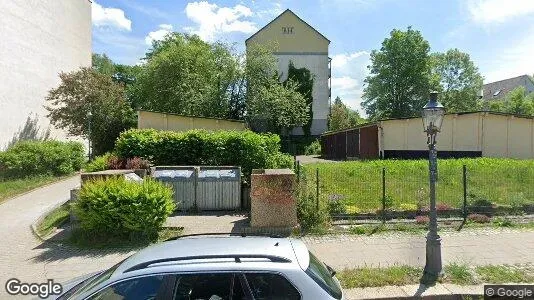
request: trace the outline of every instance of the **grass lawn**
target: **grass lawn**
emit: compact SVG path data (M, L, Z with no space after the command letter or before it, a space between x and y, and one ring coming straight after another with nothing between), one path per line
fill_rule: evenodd
M466 265L454 263L444 266L444 277L438 281L442 283L451 283L461 285L470 285L484 283L502 284L503 283L530 283L534 282L533 269L527 265L490 265L486 266L470 267ZM415 284L419 283L424 269L415 267L403 265L382 268L371 268L367 267L354 269L347 269L340 272L336 275L341 282L344 288L353 288L376 287L391 285L402 285Z
M315 192L316 179L315 172L319 168L319 180L320 200L325 201L332 199L340 199L351 212L369 212L381 208L382 190L382 168L386 168L386 195L392 200L393 208L399 208L428 203L428 162L424 160L371 160L334 163L323 163L307 164L302 167L302 172L309 190ZM534 204L534 160L497 159L493 158L477 158L475 159L442 159L438 161L438 179L437 194L438 202L457 208L461 207L463 202L463 189L462 166L467 165L467 191L469 203L483 199L499 205L520 205L529 203Z
M5 179L0 176L0 203L7 199L17 195L31 190L39 187L59 180L65 177L43 176L38 176L36 177L30 177L22 179Z
M38 234L43 237L48 235L58 227L69 219L69 204L63 204L49 213L37 224L36 229Z

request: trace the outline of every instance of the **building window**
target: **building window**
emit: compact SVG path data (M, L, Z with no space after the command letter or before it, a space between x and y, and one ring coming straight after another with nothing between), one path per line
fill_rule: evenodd
M499 95L501 91L501 89L497 90L497 91L493 93L494 98L495 97Z
M283 34L294 34L294 27L282 27L282 30Z

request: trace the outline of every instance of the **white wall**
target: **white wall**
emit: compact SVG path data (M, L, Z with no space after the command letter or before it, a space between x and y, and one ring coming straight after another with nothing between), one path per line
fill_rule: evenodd
M328 55L324 54L296 54L277 54L279 71L282 75L281 80L286 80L290 61L292 61L296 68L306 67L315 76L312 94L313 98L313 103L312 107L313 115L313 120L311 130L311 135L319 135L327 130L327 120L329 112L329 107L328 92L329 94L328 79L329 72L328 67Z
M437 151L481 151L483 157L504 157L524 159L534 159L534 118L521 118L508 115L485 113L473 113L471 114L449 114L445 116L441 131L437 137ZM381 130L380 140L381 150L402 150L406 151L427 150L426 135L423 131L422 121L419 117L410 119L388 120L380 122Z
M48 90L57 86L59 82L58 73L62 71L71 71L83 66L91 66L91 2L87 0L1 0L0 6L0 150L4 147L24 124L29 116L37 116L42 130L49 128L49 123L45 116L47 112L43 107ZM52 137L59 138L66 138L65 133L50 127Z

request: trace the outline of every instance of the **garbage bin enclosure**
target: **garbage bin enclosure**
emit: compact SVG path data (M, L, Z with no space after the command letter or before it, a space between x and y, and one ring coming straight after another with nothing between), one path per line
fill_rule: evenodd
M161 181L166 182L172 185L174 192L174 198L179 209L183 211L194 210L235 210L241 208L241 171L239 167L212 166L157 166L152 168L152 176Z
M197 206L199 210L233 210L241 208L241 174L239 167L199 167L197 189Z
M174 193L174 199L178 210L186 211L192 209L195 205L196 182L195 177L196 179L197 168L184 166L158 166L152 168L152 176L157 180L167 183L172 186Z

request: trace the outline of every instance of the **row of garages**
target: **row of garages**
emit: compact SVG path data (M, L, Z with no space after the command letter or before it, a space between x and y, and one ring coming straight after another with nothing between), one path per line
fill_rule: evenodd
M440 134L437 137L438 156L445 158L474 157L504 157L525 159L534 158L534 118L530 117L491 112L467 112L467 113L446 114ZM322 152L323 157L331 159L413 158L427 157L427 138L424 132L421 118L407 118L378 121L346 130L325 133L321 136Z

